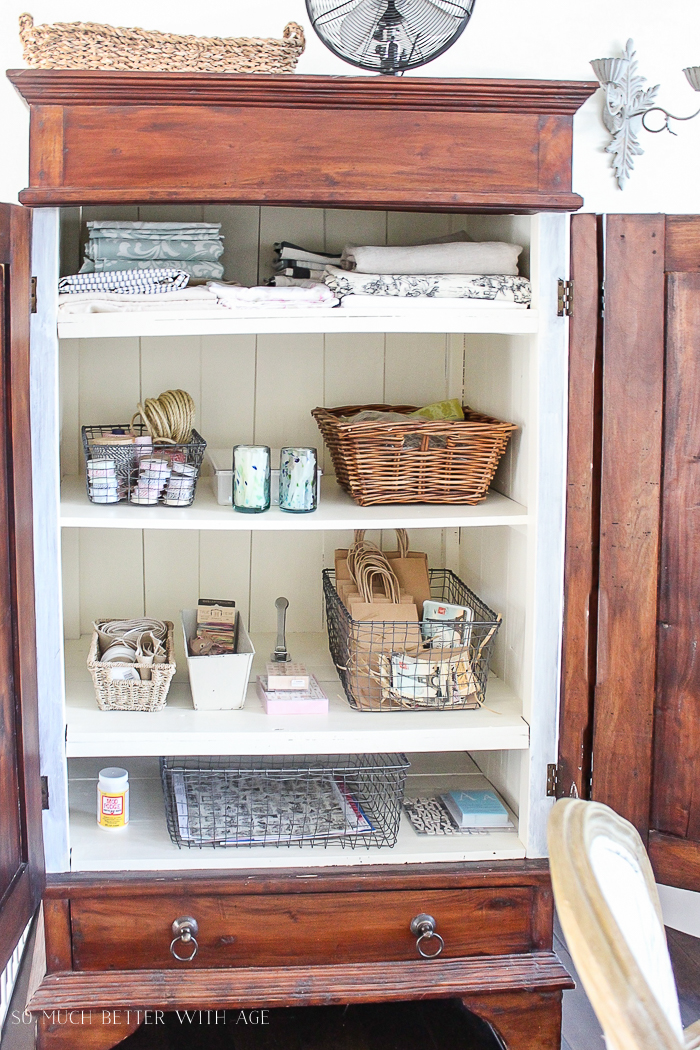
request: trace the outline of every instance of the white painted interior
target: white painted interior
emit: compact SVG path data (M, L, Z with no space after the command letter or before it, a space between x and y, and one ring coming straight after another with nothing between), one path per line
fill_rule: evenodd
M404 821L396 851L299 851L293 863L355 863L368 861L505 857L544 854L545 765L555 757L562 560L564 413L566 381L566 322L556 319L556 277L565 273L567 217L447 216L244 208L216 209L227 231L229 274L254 281L270 267L272 242L285 237L328 249L365 238L401 243L464 227L479 237L518 239L533 281L540 333L297 332L110 336L54 340L55 313L43 320L45 363L37 374L36 401L60 438L63 500L56 520L56 456L36 457L37 518L55 539L62 525L62 598L67 651L66 728L58 669L42 696L42 748L60 764L63 752L70 758L73 813L69 830L73 868L249 865L240 851L177 851L167 838L155 756L165 753L322 753L390 750L421 751L432 783L448 785L459 754L487 773L519 818L519 834L421 841ZM315 406L374 402L421 404L451 396L520 427L499 467L492 496L481 507L358 508L338 491L327 456L321 510L310 519L273 512L250 521L215 503L206 482L190 510L91 506L82 487L81 424L129 421L138 401L173 385L191 391L198 408L197 426L213 447L229 447L237 441L322 443L310 411ZM410 527L412 547L427 551L432 567L452 567L503 617L485 708L477 712L371 714L351 711L344 700L326 648L319 570L333 564L333 549L347 545L356 526L390 546L394 527ZM282 592L290 598L289 626L297 652L329 687L333 703L327 719L268 720L254 696L239 712L195 712L190 705L183 651L169 707L155 716L99 713L84 662L91 622L99 616L155 615L174 620L202 594L234 595L254 636L274 630L274 599ZM132 824L110 855L94 821L93 775L101 762L121 758L136 778ZM69 209L61 233L62 268L74 267L79 251L80 220L96 211ZM66 868L64 811L52 809L48 870ZM117 212L155 220L173 212L143 207ZM264 865L288 865L289 852L264 850ZM49 592L59 597L56 558L44 577ZM172 211L186 219L209 216L210 208L177 208ZM269 636L258 643L258 665L273 644ZM54 311L54 300L48 296L41 309Z

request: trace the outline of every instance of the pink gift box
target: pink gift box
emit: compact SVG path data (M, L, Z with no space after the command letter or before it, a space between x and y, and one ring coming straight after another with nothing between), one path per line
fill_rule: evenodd
M267 677L257 676L257 692L268 715L313 714L327 714L329 706L328 698L323 692L314 676L310 675L310 685L308 691L270 691L266 690Z

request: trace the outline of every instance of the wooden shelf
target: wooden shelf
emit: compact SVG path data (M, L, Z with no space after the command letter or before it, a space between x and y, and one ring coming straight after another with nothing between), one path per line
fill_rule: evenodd
M335 308L279 312L211 310L155 313L118 313L66 315L59 317L58 334L61 339L171 336L277 334L404 332L411 333L479 333L530 334L538 332L538 310L507 308L466 308L437 310L433 308L382 314L357 315Z
M261 514L241 514L217 503L212 492L210 477L200 478L195 503L188 508L173 508L160 505L147 507L126 503L107 505L94 504L89 501L82 475L63 478L60 518L60 525L64 527L97 528L244 531L313 531L382 528L441 528L525 525L529 522L527 508L494 491L490 491L485 501L475 506L436 504L401 504L360 507L339 487L333 477L323 477L321 487L321 497L317 511L309 514L288 514L275 507Z
M522 859L526 851L516 832L496 832L446 837L418 836L403 813L397 844L392 848L371 848L343 849L337 842L325 848L304 846L180 849L172 843L167 831L158 759L120 757L117 761L129 770L131 822L127 828L116 832L99 828L96 823L96 780L102 759L79 759L70 762L70 815L71 867L73 871L148 870L185 870L235 868L299 868L399 863L480 861L496 859ZM405 795L432 795L464 784L465 777L479 771L468 755L456 755L446 762L440 759L442 772L435 771L435 761L418 754L408 754L411 765Z
M170 688L167 708L157 713L103 712L97 707L93 685L85 664L89 643L88 637L66 642L66 752L68 757L236 754L319 754L410 751L439 752L523 750L529 747L529 728L522 716L522 702L500 678L490 676L485 706L475 711L415 712L365 712L354 710L347 702L330 657L326 634L290 635L290 651L318 677L331 701L328 716L267 717L252 683L242 710L206 712L193 710L186 672ZM275 643L274 635L260 634L252 638L256 649L251 681L262 672Z

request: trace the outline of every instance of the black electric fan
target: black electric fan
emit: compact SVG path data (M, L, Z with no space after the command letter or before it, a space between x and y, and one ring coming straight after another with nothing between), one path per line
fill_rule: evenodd
M472 14L475 0L306 0L307 11L314 29L326 46L339 57L358 67L389 75L399 75L406 70L418 67L439 56L452 45L464 30Z

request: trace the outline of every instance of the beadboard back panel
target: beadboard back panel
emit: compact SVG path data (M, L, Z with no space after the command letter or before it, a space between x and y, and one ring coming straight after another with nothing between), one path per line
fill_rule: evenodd
M326 475L334 471L310 412L314 407L377 402L418 405L457 396L473 407L519 424L495 480L495 488L528 506L528 430L531 424L529 359L533 344L529 337L426 334L246 335L62 340L60 349L61 459L62 475L80 474L84 469L80 432L81 425L130 421L139 401L174 386L190 391L197 406L197 426L211 448L230 448L236 443L264 443L277 448L292 441L317 446ZM333 565L333 550L352 541L350 533L210 533L146 530L63 529L64 629L71 639L88 632L95 616L155 615L177 620L178 612L204 594L235 597L252 631L274 630L274 600L280 593L290 597L289 630L301 632L323 630L320 568ZM345 243L410 244L464 229L477 239L504 239L523 244L522 271L529 272L530 219L525 216L488 216L236 206L151 205L136 207L63 209L60 265L64 274L79 268L88 219L105 218L150 221L221 221L225 240L225 279L250 284L266 280L273 272L274 243L283 239L317 250L339 251ZM523 696L523 637L526 573L515 570L524 540L512 529L461 529L463 552L459 556L459 530L413 530L413 548L428 551L431 566L461 569L468 582L505 617L493 668ZM391 547L394 537L390 533L382 541ZM493 367L483 368L485 356Z

